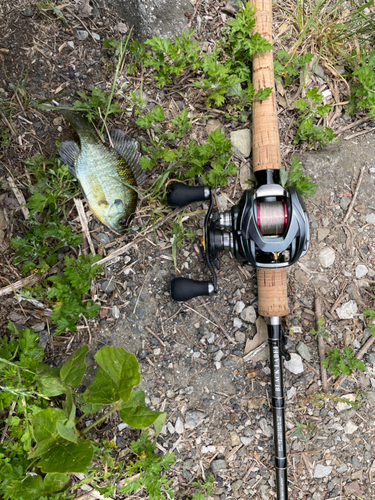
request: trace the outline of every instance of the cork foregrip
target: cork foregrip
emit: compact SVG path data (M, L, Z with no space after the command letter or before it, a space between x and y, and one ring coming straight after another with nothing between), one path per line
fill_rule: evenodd
M272 50L262 54L255 54L253 60L253 84L256 91L262 88L271 87L273 91L269 97L262 101L255 101L253 105L253 171L272 169L280 169L281 162L274 80L273 61ZM273 269L257 268L257 273L259 312L262 317L284 316L289 313L287 294L287 272L286 268ZM255 30L272 44L272 0L251 0L257 9L255 15Z

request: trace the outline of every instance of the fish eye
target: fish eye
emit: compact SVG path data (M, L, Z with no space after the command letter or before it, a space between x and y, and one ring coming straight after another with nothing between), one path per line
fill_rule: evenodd
M118 222L121 226L125 226L127 221L126 220L125 218L122 218L118 220Z

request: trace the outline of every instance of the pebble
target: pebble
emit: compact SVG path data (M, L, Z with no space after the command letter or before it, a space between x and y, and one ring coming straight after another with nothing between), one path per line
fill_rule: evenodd
M370 392L368 393L367 394L368 402L373 406L375 406L375 394L374 392Z
M345 434L349 434L350 435L354 433L358 428L358 426L353 423L353 422L349 420L345 426L344 429Z
M119 431L121 431L128 427L128 424L124 423L120 423L119 425L118 423L118 427L117 425Z
M36 332L38 333L44 330L45 328L45 323L43 322L39 322L41 323L37 323L33 325L32 324L32 329Z
M320 227L317 230L317 238L318 242L320 242L324 240L330 233L330 231L328 228Z
M341 319L352 319L356 313L357 313L358 309L356 302L353 300L351 300L346 303L345 303L340 307L336 309L337 316Z
M221 363L219 362L215 362L214 364L217 370L219 370L221 367Z
M334 263L335 259L335 251L328 247L324 247L319 254L319 260L322 267L327 268L331 266Z
M315 468L313 477L316 478L322 478L327 476L331 474L332 470L332 467L330 466L326 466L319 464Z
M115 319L119 319L120 315L120 311L119 309L115 304L112 308L112 317Z
M236 314L240 314L243 310L245 307L245 303L241 301L237 301L234 307L234 311Z
M241 317L244 321L252 323L255 323L256 321L256 312L253 306L247 306L241 313Z
M29 6L25 8L22 13L24 15L22 16L28 17L32 17L34 14L34 12Z
M344 196L340 199L340 207L344 210L346 210L348 207L351 201L350 197Z
M292 399L296 393L296 391L295 387L292 386L287 392L287 396L288 400Z
M191 410L192 411L187 411L185 415L185 428L189 430L192 430L200 424L205 417L204 413L199 411ZM178 432L177 429L177 421L176 424L176 432Z
M105 233L98 233L97 236L100 241L100 242L102 245L106 245L110 240L109 236Z
M284 360L284 365L287 370L294 374L298 374L303 373L304 369L301 356L295 353L291 353L291 357L290 361L288 361Z
M241 155L246 158L249 157L251 150L251 134L250 129L242 129L230 133L230 138L233 148Z
M297 347L296 349L302 358L309 362L311 361L311 355L307 346L302 342L300 342Z
M244 343L246 339L246 334L244 332L238 331L235 334L235 338L238 343ZM242 322L241 323L242 325Z
M343 402L339 402L336 406L336 410L339 412L352 408L351 406ZM346 399L353 402L356 400L356 394L347 394L343 396Z
M178 417L175 424L175 430L178 434L182 434L184 431L184 425L180 417Z
M171 422L168 422L167 427L167 429L170 434L174 434L175 432L175 428Z
M74 44L74 42L73 41L69 41L68 40L67 45L68 50L73 51L75 47Z
M87 31L85 30L77 30L75 34L75 38L76 36L77 40L82 41L86 39L89 35Z
M100 35L96 33L92 32L92 36L95 40L100 41Z
M238 479L231 484L231 488L234 493L236 493L241 487L243 483L243 481L239 479Z
M217 459L212 462L211 467L212 472L215 473L219 472L219 471L227 468L227 464L226 464L225 460L221 459Z
M209 119L207 122L206 127L206 131L208 135L212 132L218 129L220 129L221 125L220 121L216 119Z
M160 355L161 351L161 349L159 348L155 348L153 352L154 355L156 356Z
M224 355L223 351L219 350L220 351L217 351L214 357L214 361L217 362L221 361L221 360L224 356Z
M368 270L367 266L363 265L358 265L355 270L355 272L356 278L360 279L365 276L368 272Z
M103 280L99 282L101 286L102 291L103 291L108 294L112 293L115 289L116 287L114 282L112 280L111 282L108 280Z
M243 324L243 323L240 318L234 317L233 322L233 327L237 329L241 328Z
M366 223L370 224L374 224L375 222L375 213L373 213L366 215L366 219L365 217Z
M240 439L243 445L246 446L251 445L249 444L253 441L253 437L241 437Z
M48 342L50 338L50 333L49 335L48 331L42 330L44 331L39 332L39 336L38 347L40 347L44 349L47 345Z
M268 424L267 420L265 418L261 418L259 422L259 425L264 435L265 435L268 437L272 437L273 435L273 430L272 426Z
M231 442L232 446L236 446L240 444L241 443L240 439L238 435L235 431L231 431L230 434Z
M207 343L212 345L215 340L215 334L212 332L210 332L207 337Z

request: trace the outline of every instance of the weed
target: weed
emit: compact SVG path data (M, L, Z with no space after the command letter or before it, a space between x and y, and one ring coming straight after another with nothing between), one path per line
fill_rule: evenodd
M355 408L359 408L361 404L360 401L352 401L344 397L341 397L333 394L319 393L314 393L313 395L308 398L313 402L311 403L315 406L321 407L322 406L324 402L331 401L337 403L344 403L350 406Z
M317 326L318 330L315 330L315 328L311 328L310 333L313 335L319 335L323 337L324 338L328 338L328 334L325 329L325 325L324 327L325 322L324 318L319 318L317 321Z
M293 157L291 167L289 171L287 171L283 168L280 169L280 181L283 187L291 186L296 187L301 194L305 197L310 197L314 196L316 188L316 184L312 182L309 176L305 176L302 169L301 162L297 158Z
M82 101L77 101L73 102L73 108L76 110L85 112L88 119L94 121L100 118L106 111L108 108L108 113L115 113L120 112L119 104L117 102L113 103L109 103L109 97L106 92L99 87L91 87L90 89L91 95L87 95L85 91L77 91L78 96L81 97Z
M173 222L172 229L170 233L170 242L172 246L172 255L174 263L175 269L177 268L177 260L176 262L177 254L177 248L182 248L184 245L184 239L193 240L197 234L193 231L185 228L183 224L183 220L185 216L183 213L178 215L177 221Z
M0 147L6 148L9 146L10 142L10 130L5 128L2 130L0 130Z
M342 351L336 348L327 353L326 357L322 363L323 367L325 368L335 376L337 377L343 375L350 376L355 368L364 372L365 366L363 362L355 357L353 351L349 346L345 346Z
M308 145L311 146L318 144L324 147L336 137L332 129L328 127L320 125L314 126L314 119L318 117L324 117L332 107L331 104L327 104L323 105L323 95L315 88L306 90L306 99L302 98L298 99L295 104L296 108L301 111L301 114L295 123L298 127L294 143L297 144L302 141L307 141Z
M293 433L291 437L296 437L301 438L307 441L309 439L317 432L317 428L314 423L310 421L306 424L303 424L294 419L297 428Z
M351 92L350 101L346 108L346 112L352 115L359 109L365 109L371 118L375 118L375 51L373 51L368 55L362 50L358 64L352 75L354 83L351 86Z
M366 308L363 313L365 317L370 318L368 319L372 322L367 325L370 330L372 335L375 336L375 324L373 324L373 320L375 319L375 311L369 308Z
M5 421L9 428L4 443L0 445L0 496L8 500L18 500L22 497L30 500L72 498L62 493L69 488L69 473L86 473L92 462L95 451L111 469L114 464L110 457L110 443L99 443L90 437L92 429L114 412L118 412L121 420L136 429L146 428L153 424L158 435L164 423L166 414L146 408L144 392L132 390L140 381L139 365L134 355L121 348L103 347L94 355L99 367L94 380L82 395L76 392L85 374L86 368L85 357L89 347L83 346L59 369L50 367L41 362L44 356L43 349L37 346L38 336L30 328L19 332L11 322L9 327L14 338L9 341L5 336L0 342L0 371L2 383L0 395L0 403L3 409L13 408L13 414ZM153 483L148 487L168 491L169 482L163 477L159 477L162 465L166 470L173 459L173 454L160 458L152 454L155 446L147 441L147 435L142 437L140 444L132 443L132 448L135 453L139 452L143 460L142 450L147 450L147 461L143 461L140 469L141 476L139 482L146 485L148 477ZM114 485L106 484L106 475L91 467L89 474L95 484L99 479L108 493ZM88 426L83 426L81 421L87 415L91 415L93 420L99 411L100 416ZM60 402L56 405L52 399L58 396ZM78 408L84 416L77 418Z
M307 64L311 62L314 56L314 55L310 53L306 53L301 56L295 55L291 59L289 54L284 50L278 50L274 62L274 66L275 78L280 81L282 77L286 86L292 85L296 83L300 76L302 70L305 70ZM302 84L304 82L299 82Z
M201 493L202 491L207 493L207 495L212 496L213 486L214 482L214 478L213 475L209 475L211 476L208 476L206 482L203 484L200 483L200 481L193 482L192 485L200 491L200 493L197 493L193 494L192 500L204 500L204 495Z
M39 12L48 19L52 21L56 20L56 18L62 22L66 27L69 27L68 23L62 12L59 7L55 6L52 2L43 1L36 3L36 6ZM51 12L56 17L50 17Z

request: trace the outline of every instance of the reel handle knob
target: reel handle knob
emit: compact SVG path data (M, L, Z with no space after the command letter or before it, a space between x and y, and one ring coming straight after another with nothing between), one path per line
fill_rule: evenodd
M197 201L201 201L210 199L210 188L203 186L188 186L182 183L178 182L174 182L169 185L168 192L166 198L169 206L178 207L182 207L188 205L193 202Z
M178 277L173 279L171 283L171 295L174 300L179 301L186 301L198 296L210 295L214 290L213 284L209 281L198 281L182 277Z

